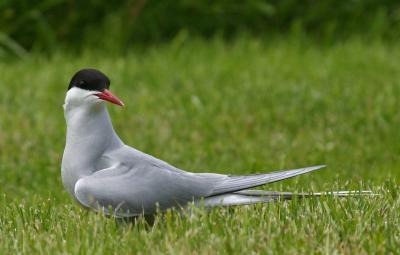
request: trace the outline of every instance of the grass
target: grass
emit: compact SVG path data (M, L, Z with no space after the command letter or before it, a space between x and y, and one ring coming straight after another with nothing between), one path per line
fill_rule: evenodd
M0 248L1 254L160 254L298 254L395 254L400 246L399 199L400 155L400 47L396 44L351 40L328 47L291 40L262 41L255 39L237 39L230 43L219 41L177 40L169 44L128 52L126 56L105 55L89 50L79 56L59 53L50 58L36 55L24 60L0 63ZM230 208L218 208L209 212L199 208L190 215L180 217L173 211L157 216L153 227L140 220L135 224L118 222L78 207L63 189L60 178L60 166L65 136L62 105L69 79L76 70L88 66L99 68L111 77L113 92L125 101L127 108L109 107L117 132L126 143L186 170L244 174L299 167L325 163L330 167L319 172L263 187L268 190L305 191L371 189L380 195L373 197L353 197L346 199L322 198Z

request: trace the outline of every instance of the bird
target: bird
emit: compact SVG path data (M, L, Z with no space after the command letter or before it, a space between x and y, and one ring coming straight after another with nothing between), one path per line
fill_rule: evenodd
M134 217L142 215L153 215L158 211L165 211L171 208L184 208L189 204L208 207L225 206L235 206L274 201L280 199L291 199L294 195L309 196L320 196L328 193L303 193L277 192L258 190L251 190L252 188L283 180L314 171L325 167L325 165L320 165L296 169L257 174L243 175L230 175L215 173L196 173L183 170L166 162L127 145L120 139L113 127L106 103L110 103L119 106L124 106L123 102L110 91L110 79L101 71L91 68L86 68L80 70L73 75L68 87L63 107L66 124L66 141L61 166L62 183L69 194L83 207L120 218ZM348 196L350 192L335 192L335 196Z

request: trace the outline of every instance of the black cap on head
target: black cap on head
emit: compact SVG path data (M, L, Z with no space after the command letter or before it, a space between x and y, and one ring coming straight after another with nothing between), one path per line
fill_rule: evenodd
M74 87L76 87L87 90L96 91L104 91L105 89L109 89L110 85L110 81L108 77L106 75L99 71L95 69L83 69L79 71L72 77L72 78L69 85L68 90Z

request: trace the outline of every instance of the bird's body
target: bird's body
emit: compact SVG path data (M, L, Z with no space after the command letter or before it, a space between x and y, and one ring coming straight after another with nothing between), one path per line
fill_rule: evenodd
M62 163L62 181L68 192L81 204L86 207L105 212L120 217L129 217L144 214L153 214L158 209L163 210L173 207L182 207L191 202L198 203L202 202L207 206L248 204L273 200L288 193L276 193L247 190L250 188L285 179L322 168L319 166L264 174L237 176L232 176L213 173L193 173L184 171L156 158L128 146L123 143L114 130L104 100L117 104L122 105L122 102L108 91L109 81L107 77L98 71L91 69L84 69L76 74L72 80L65 100L64 111L67 127L67 138Z

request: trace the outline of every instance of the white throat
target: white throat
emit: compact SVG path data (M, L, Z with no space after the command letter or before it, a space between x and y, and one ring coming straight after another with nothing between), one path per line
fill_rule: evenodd
M114 131L105 103L94 98L89 100L77 100L75 94L76 92L72 91L67 93L66 101L64 107L64 111L67 127L66 143L62 161L62 182L69 192L73 194L75 184L78 179L91 174L94 172L102 169L98 162L101 162L101 158L106 152L122 146L122 142ZM83 93L79 90L81 98ZM87 95L83 98L90 98Z

